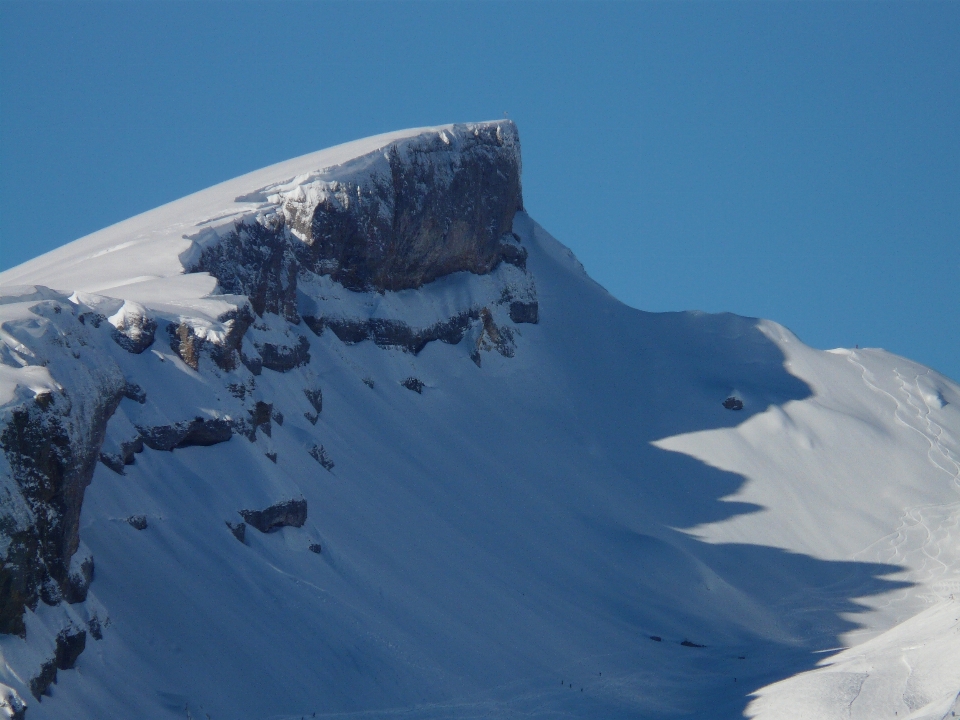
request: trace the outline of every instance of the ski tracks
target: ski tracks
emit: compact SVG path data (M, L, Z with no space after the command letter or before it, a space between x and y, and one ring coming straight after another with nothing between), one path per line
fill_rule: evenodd
M908 590L889 600L887 605L911 595L929 602L960 592L960 502L943 505L923 505L905 509L894 532L881 539L856 555L855 559L900 565L910 572L910 579L921 587L921 592ZM895 366L889 384L878 378L865 366L866 359L855 352L849 352L846 359L859 368L863 382L873 391L887 397L895 403L894 417L897 423L922 436L927 444L927 459L936 468L950 477L956 490L960 490L960 458L944 442L944 430L931 416L931 409L920 386L920 378L928 372L916 373ZM893 391L883 389L885 384Z

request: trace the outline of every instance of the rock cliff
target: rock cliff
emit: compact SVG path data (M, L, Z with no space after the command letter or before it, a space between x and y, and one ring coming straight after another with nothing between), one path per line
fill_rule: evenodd
M255 212L199 222L182 257L184 278L213 276L218 284L213 292L193 298L158 292L136 299L123 291L73 292L71 288L4 287L0 313L0 380L5 394L0 399L0 472L0 632L27 638L39 604L62 610L38 646L49 647L19 669L37 699L83 649L84 643L73 643L69 663L62 658L63 637L100 637L102 613L85 601L94 566L93 556L78 552L80 507L98 461L120 475L145 448L164 452L228 442L237 435L258 446L272 463L278 460L270 439L272 423L284 422L257 385L264 371L292 374L291 383L302 387L302 413L314 426L321 411L321 390L311 366L311 342L327 330L347 345L372 340L376 346L416 354L433 341L456 345L469 336L464 352L479 366L483 352L494 350L509 358L516 352L513 324L538 322L538 306L533 279L526 270L527 251L511 230L515 213L522 208L519 141L512 122L447 127L403 138L339 164L251 190L235 200L255 206ZM246 522L264 532L279 526L301 527L307 515L306 502L279 499L264 510L241 512ZM329 472L335 464L319 443L309 443L308 452Z
M296 282L300 269L328 276L351 291L412 289L454 272L488 273L502 260L518 262L516 247L501 241L510 235L515 212L522 209L520 142L512 122L474 126L458 126L417 137L360 158L331 172L264 189L238 199L268 201L274 208L268 219L237 223L235 228L209 243L210 232L196 236L202 248L191 270L211 272L225 291L248 296L257 313L270 312L295 316Z

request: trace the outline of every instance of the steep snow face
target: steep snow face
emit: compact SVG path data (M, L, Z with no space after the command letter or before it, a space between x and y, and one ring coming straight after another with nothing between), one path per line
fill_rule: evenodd
M521 210L516 130L505 122L410 131L351 144L248 175L113 227L3 274L0 423L24 431L5 436L2 509L4 616L11 623L0 638L0 710L36 717L181 717L244 718L367 715L379 717L737 717L943 717L960 688L956 673L938 657L960 657L955 623L960 515L960 388L946 377L879 350L812 351L776 323L727 315L643 313L623 306L587 277L574 257ZM823 652L850 647L820 668Z

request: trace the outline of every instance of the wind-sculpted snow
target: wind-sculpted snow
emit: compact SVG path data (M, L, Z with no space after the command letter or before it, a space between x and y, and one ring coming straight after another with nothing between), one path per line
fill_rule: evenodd
M729 315L644 313L625 307L589 279L573 255L519 210L519 152L511 123L414 130L342 146L240 178L103 231L0 276L0 426L5 434L0 502L4 636L0 636L0 713L18 717L284 718L319 717L742 717L943 717L960 684L936 654L960 657L952 594L960 571L957 528L960 389L947 378L881 351L815 351L774 323ZM825 665L827 651L859 644Z

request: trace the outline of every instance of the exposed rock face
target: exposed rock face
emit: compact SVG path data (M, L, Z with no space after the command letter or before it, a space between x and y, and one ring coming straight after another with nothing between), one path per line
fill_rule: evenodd
M27 707L17 692L11 688L4 685L0 684L0 713L5 713L10 720L24 720Z
M107 319L114 328L112 336L116 343L129 352L136 354L140 354L154 342L157 325L156 321L149 317L145 308L135 303L125 302L118 312Z
M170 425L150 427L138 427L143 443L151 449L167 451L188 446L208 446L228 441L233 433L231 425L228 421L217 418L196 417L194 420L181 422Z
M470 357L479 368L482 364L481 350L495 350L504 357L513 357L515 352L514 335L508 326L498 326L489 308L483 308L480 313L480 318L482 322L482 328L476 339L475 345Z
M93 557L88 550L85 556L81 552L77 552L72 560L67 582L63 590L64 600L69 603L74 604L86 599L89 586L93 579L95 566Z
M422 394L424 383L420 379L411 376L401 382L402 386L419 394Z
M389 146L364 172L337 179L320 180L278 195L281 212L258 221L237 223L232 232L205 244L193 270L207 272L216 277L224 291L249 297L256 314L273 313L298 323L296 303L298 275L304 271L329 276L348 289L359 291L415 289L440 277L462 270L485 275L503 260L523 266L526 252L503 240L510 236L515 212L523 209L519 141L515 125L504 123L457 127Z
M170 347L191 368L198 371L201 356L204 352L208 353L211 360L220 368L227 371L233 370L240 364L241 354L240 349L247 331L254 318L253 314L248 305L242 305L238 308L225 313L216 319L225 328L225 332L214 342L200 336L192 325L186 321L167 325L167 332L170 338Z
M320 275L328 274L351 290L399 290L419 287L437 278L462 270L484 275L505 257L514 255L513 247L504 249L500 240L510 233L515 212L522 209L521 172L518 135L512 122L493 125L457 126L453 131L423 136L401 146L393 145L386 152L385 162L377 164L367 177L324 183L309 195L303 192L284 198L283 213L293 232L303 241L296 255L304 267Z
M248 297L255 313L259 316L269 313L280 315L291 322L299 322L297 311L297 278L299 270L282 216L274 216L261 222L242 222L236 224L233 231L204 249L194 270L208 272L216 278L224 292Z
M69 631L65 630L58 635L57 640L56 655L55 659L57 668L61 670L72 669L86 645L86 631L82 630Z
M309 363L310 358L309 349L309 341L304 336L299 336L293 344L282 344L265 342L261 344L255 343L261 360L261 367L278 372L285 372Z
M39 674L30 681L30 688L33 695L39 701L50 685L56 682L58 670L72 669L86 645L86 631L72 628L63 631L57 635L54 656L42 664Z
M103 636L102 635L103 625L97 615L94 615L88 622L88 629L91 636L97 640L102 640Z
M323 467L328 471L332 470L335 465L322 445L314 445L308 449L308 453Z
M257 401L254 406L249 412L250 416L248 438L252 443L255 439L257 429L261 429L269 437L272 433L272 429L271 425L273 405L262 401Z
M498 303L508 305L513 323L537 323L538 306L531 280L525 274L527 251L512 232L513 215L522 208L520 147L516 127L509 121L476 125L463 125L406 139L344 165L283 185L268 187L243 199L266 200L267 210L236 222L227 232L208 228L195 236L198 251L191 269L216 276L222 291L249 298L252 310L261 320L237 318L233 336L209 351L218 365L230 370L236 357L256 375L265 368L284 373L309 362L309 343L302 335L283 339L272 316L297 325L303 317L318 336L328 327L344 342L353 343L369 339L383 347L399 347L416 354L434 340L457 344L491 300L464 307L427 327L413 325L401 318L367 317L304 311L302 295L316 299L316 278L328 277L351 292L382 293L418 288L459 271L485 276L504 262L519 269L521 279L504 283ZM206 343L186 322L170 327L171 347L195 370ZM503 350L510 344L492 341L481 346Z
M322 410L323 404L322 393L322 389L318 387L306 387L303 392L308 401L317 413L318 415Z
M512 321L519 324L522 323L537 324L539 321L539 305L536 301L526 302L515 301L510 303L509 314Z
M7 539L0 562L0 632L24 635L23 610L36 607L38 600L54 605L66 597L76 601L86 594L84 586L73 583L70 576L71 559L79 546L79 518L84 491L93 475L108 422L127 386L117 366L87 352L98 338L90 337L85 323L80 323L69 303L51 299L28 307L28 321L3 323L5 332L39 348L24 358L26 366L59 373L73 382L71 388L45 391L6 406L0 416L0 448L4 454L0 470L7 493L0 508L0 538ZM49 355L40 350L39 337L49 342Z
M471 309L456 315L445 321L436 323L425 328L414 328L400 320L395 320L376 318L360 319L304 317L305 323L319 336L328 328L343 342L350 344L371 340L380 347L397 347L417 355L429 343L437 340L451 344L457 344L462 340L472 321L479 318L479 310Z
M386 348L399 348L417 355L430 342L439 341L449 344L459 344L477 320L481 322L489 336L492 331L499 339L487 345L487 349L495 347L502 352L508 345L499 341L500 336L488 307L471 307L443 321L421 328L414 327L401 320L377 318L328 318L304 316L304 323L319 336L328 328L343 342L350 344L371 340L378 346ZM538 323L538 302L512 302L509 306L509 317L515 323ZM512 351L502 353L510 355Z
M248 524L263 533L267 533L278 528L287 526L302 527L307 517L307 504L305 499L282 501L263 510L240 510L240 514Z
M235 538L242 543L245 543L246 523L243 522L233 523L229 521L225 521L228 528Z
M142 437L136 436L130 440L120 443L117 452L100 452L100 461L116 473L120 474L124 474L124 467L133 463L135 455L143 451L144 445Z
M322 391L320 387L305 387L303 391L306 398L315 411L312 412L308 411L304 413L305 418L313 425L317 424L323 405Z

